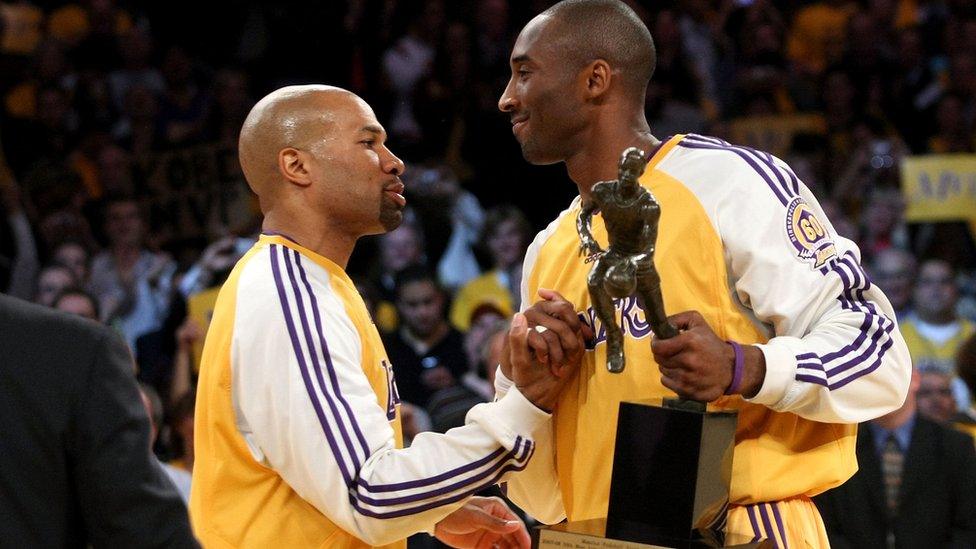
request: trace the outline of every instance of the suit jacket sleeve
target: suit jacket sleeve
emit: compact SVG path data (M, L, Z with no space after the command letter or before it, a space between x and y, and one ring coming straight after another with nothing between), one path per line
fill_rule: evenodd
M198 547L190 529L187 511L175 488L150 450L149 420L136 386L130 353L122 341L106 329L101 331L90 360L87 384L80 388L68 442L74 487L87 528L90 542L94 547Z

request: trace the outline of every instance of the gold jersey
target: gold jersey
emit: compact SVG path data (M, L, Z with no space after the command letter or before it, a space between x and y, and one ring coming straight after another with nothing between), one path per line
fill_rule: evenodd
M282 236L264 235L236 266L219 294L203 351L195 419L195 460L189 510L195 532L205 547L303 547L356 548L374 546L405 547L404 538L416 532L427 531L476 492L523 468L533 454L533 430L550 419L515 391L508 398L472 409L467 424L446 435L429 433L416 437L410 449L402 449L398 399L393 371L377 331L352 281L338 265Z
M673 136L653 154L640 180L662 206L655 256L667 314L697 309L721 338L761 347L768 370L760 393L749 401L737 396L720 398L718 404L739 410L731 490L731 503L741 505L811 496L845 482L856 470L856 424L900 407L907 391L911 367L888 300L862 273L856 244L836 235L813 196L785 164L770 155L704 136ZM625 335L626 370L620 375L607 372L605 332L592 308L585 279L592 265L580 255L576 224L581 202L578 197L531 245L525 259L522 302L526 307L539 300L539 288L554 289L574 304L581 319L595 329L596 342L586 351L579 376L565 389L554 414L550 435L537 440L539 458L508 484L511 499L545 522L606 517L618 407L620 401L669 396L650 349L651 330L634 298L616 300L617 321ZM600 243L608 242L600 215L593 218L593 234Z

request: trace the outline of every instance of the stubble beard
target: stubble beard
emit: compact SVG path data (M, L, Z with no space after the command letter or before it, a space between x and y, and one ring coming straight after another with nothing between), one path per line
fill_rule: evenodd
M403 214L400 208L385 201L381 205L379 219L380 223L384 230L384 232L390 232L399 227L403 220Z
M532 165L549 165L558 163L563 160L558 153L555 152L553 147L547 147L541 144L536 140L529 137L525 141L520 142L523 158Z

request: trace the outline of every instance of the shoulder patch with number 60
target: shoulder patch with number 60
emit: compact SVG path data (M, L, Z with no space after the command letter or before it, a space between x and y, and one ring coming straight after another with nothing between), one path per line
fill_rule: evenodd
M787 211L786 226L788 236L797 253L799 260L810 263L813 269L821 268L827 261L836 256L836 247L825 226L816 216L808 204L798 196L789 203Z

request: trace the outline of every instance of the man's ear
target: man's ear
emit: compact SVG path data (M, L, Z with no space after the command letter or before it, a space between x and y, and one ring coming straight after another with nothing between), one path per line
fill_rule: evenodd
M288 181L297 185L305 187L312 183L308 167L309 158L306 152L290 147L281 150L278 155L278 166L280 171Z
M610 87L613 76L611 68L605 60L597 59L588 64L581 73L585 80L585 95L587 99L597 99L606 95Z

